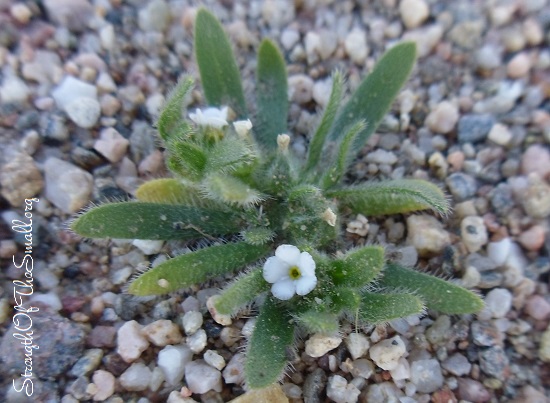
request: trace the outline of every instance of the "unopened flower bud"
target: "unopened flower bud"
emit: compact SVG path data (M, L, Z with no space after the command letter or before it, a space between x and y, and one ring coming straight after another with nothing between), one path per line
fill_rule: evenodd
M277 141L278 147L281 152L285 152L288 151L288 147L290 142L290 136L286 134L279 134L277 137Z

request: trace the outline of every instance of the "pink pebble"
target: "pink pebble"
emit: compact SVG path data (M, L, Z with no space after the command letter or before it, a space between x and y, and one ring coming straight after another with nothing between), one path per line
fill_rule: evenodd
M526 303L525 307L525 311L532 317L537 320L544 320L550 316L550 303L540 295L534 295L529 298Z
M545 238L545 231L543 227L539 225L534 225L534 226L525 231L521 233L518 239L519 243L526 249L530 251L535 251L539 250L542 246L544 242Z

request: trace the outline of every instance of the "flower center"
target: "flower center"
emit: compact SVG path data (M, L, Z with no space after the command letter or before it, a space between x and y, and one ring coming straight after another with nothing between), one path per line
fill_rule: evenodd
M299 266L291 266L289 269L288 273L289 277L293 280L296 280L300 278L301 277L301 273L299 268L297 267Z

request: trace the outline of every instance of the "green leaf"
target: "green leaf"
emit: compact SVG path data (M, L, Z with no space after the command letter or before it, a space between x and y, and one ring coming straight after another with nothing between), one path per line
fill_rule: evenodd
M378 62L373 70L363 81L346 104L340 111L332 128L330 137L335 139L342 135L342 128L360 120L365 120L368 126L358 137L354 143L354 149L359 152L370 135L375 131L410 74L416 58L416 48L414 42L401 42L386 52Z
M341 102L344 85L344 79L342 75L339 71L335 71L332 76L332 81L333 79L331 94L320 123L309 145L308 155L306 163L304 167L304 173L312 170L318 166L320 160L327 136L335 118Z
M136 197L140 202L144 202L164 204L174 204L195 205L200 203L200 198L196 188L183 183L183 181L175 178L159 178L143 183L136 191Z
M366 246L348 252L344 257L332 261L330 265L329 274L336 286L356 288L360 288L365 286L372 282L379 274L382 270L385 263L383 246Z
M340 327L338 315L327 312L323 312L313 309L295 315L295 319L298 324L304 328L311 334L319 333L327 335L333 335L339 332Z
M140 296L164 294L197 284L202 283L207 280L233 271L256 261L265 255L271 249L264 246L255 246L240 242L213 246L184 254L164 262L137 277L130 285L128 291L131 294Z
M122 202L106 204L93 208L79 217L72 223L71 227L75 232L84 237L96 238L142 239L151 240L194 239L212 235L224 235L238 232L241 224L240 219L230 212L213 210L177 205L135 202Z
M287 133L288 96L286 66L282 54L274 43L268 39L264 39L261 43L258 52L257 78L256 89L257 113L254 131L255 137L261 146L267 150L275 150L277 147L277 135Z
M206 164L205 171L208 173L217 173L221 172L226 173L233 172L244 167L249 167L254 164L257 157L248 144L244 141L235 137L225 137L213 146L208 155L208 160Z
M287 363L287 351L292 345L294 338L294 327L292 324L292 319L286 310L276 304L273 298L270 295L262 306L252 335L249 341L246 355L247 359L245 363L245 380L249 388L254 389L264 388L278 381L280 378Z
M402 289L405 288L415 292L423 298L428 308L433 309L445 314L466 314L479 312L483 308L484 304L480 297L474 293L466 289L439 278L402 267L396 264L388 264L384 271L384 275L379 284L384 287L389 287Z
M229 175L221 174L211 174L203 181L202 186L203 190L207 196L213 200L235 205L243 206L245 207L253 205L264 199L264 196L258 191L239 179Z
M227 105L231 107L239 118L246 116L246 105L239 70L229 41L219 21L209 12L202 7L197 14L195 22L195 51L203 88L208 104L214 106L222 106Z
M388 181L374 182L326 191L327 196L338 198L342 204L348 207L353 211L368 216L376 216L410 212L420 210L431 209L440 214L445 215L450 211L449 203L443 192L435 185L427 181L414 179L401 179Z
M261 294L269 290L271 285L263 278L263 270L261 267L260 269L256 269L238 278L223 291L216 301L215 306L217 311L222 314L229 315L233 315L238 312L241 308L247 305Z
M366 126L365 121L359 121L348 130L341 141L336 159L327 170L321 181L323 189L327 189L339 183L343 178L357 151L352 148L354 141Z
M175 161L179 168L177 172L181 175L188 178L190 180L195 181L201 178L206 164L207 158L205 152L201 146L191 141L180 141L178 142L171 142L168 146L171 156Z
M346 287L333 287L329 290L327 290L328 295L330 295L331 301L332 311L339 314L343 312L355 313L358 308L360 304L361 298L359 291Z
M183 76L179 79L177 85L168 96L167 100L156 123L160 135L165 141L173 135L180 132L189 130L189 125L182 117L182 110L185 99L193 87L194 83L192 78Z
M247 229L241 232L241 235L244 241L253 245L259 245L264 244L270 242L274 239L276 235L271 229L264 227L255 227Z
M371 324L376 324L390 321L395 319L402 318L412 315L424 313L424 305L421 299L415 295L404 293L397 293L393 294L387 293L368 293L366 292L362 294L360 307L358 315L359 319L367 322Z

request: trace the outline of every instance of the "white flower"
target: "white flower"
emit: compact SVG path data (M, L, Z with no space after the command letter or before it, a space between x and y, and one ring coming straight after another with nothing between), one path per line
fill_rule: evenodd
M266 281L273 284L271 290L273 295L277 298L283 300L289 300L295 293L299 295L306 295L314 289L317 283L317 279L315 275L315 263L311 255L306 252L301 252L296 246L283 244L279 246L275 251L275 255L267 259L263 268L263 276Z
M242 138L246 137L248 133L252 127L252 122L248 119L246 120L242 120L233 122L233 125L238 135Z
M210 107L203 110L197 108L195 113L190 113L189 116L192 121L200 126L210 126L214 128L220 129L227 125L228 125L227 118L228 111L228 107L222 107L221 109Z

